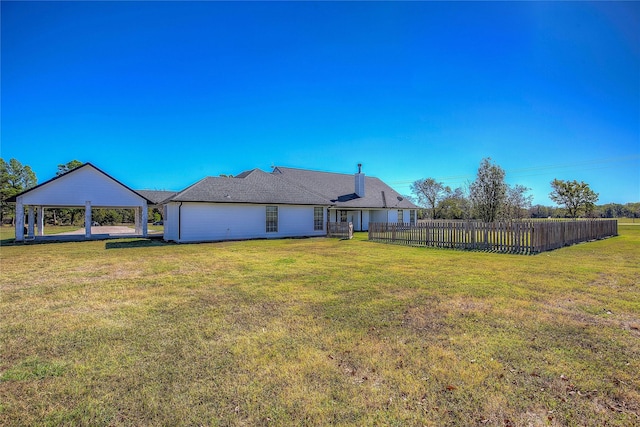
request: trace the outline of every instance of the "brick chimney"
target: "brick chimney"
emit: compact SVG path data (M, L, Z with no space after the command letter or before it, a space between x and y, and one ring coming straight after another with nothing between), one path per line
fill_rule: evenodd
M355 175L355 194L359 197L364 197L365 195L365 175L361 172L362 164L358 164L358 171Z

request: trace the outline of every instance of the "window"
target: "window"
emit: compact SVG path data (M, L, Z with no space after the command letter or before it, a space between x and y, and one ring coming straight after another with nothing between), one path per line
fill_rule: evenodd
M325 228L323 227L324 221L323 208L321 207L314 207L314 230L319 231L317 230L322 230Z
M403 210L398 210L398 221L396 222L400 223L404 223L403 212Z
M343 211L338 211L339 213L340 218L339 222L347 222L347 211L341 210Z
M266 232L278 232L278 206L266 206Z
M416 211L414 210L410 210L410 223L411 225L415 225L416 223Z

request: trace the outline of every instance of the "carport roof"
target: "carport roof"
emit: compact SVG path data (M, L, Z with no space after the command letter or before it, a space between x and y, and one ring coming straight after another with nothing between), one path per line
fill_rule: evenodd
M74 173L81 169L88 167L91 168L104 175L111 180L133 193L141 197L149 203L151 204L155 204L153 201L136 191L127 186L105 172L88 162L80 166L55 177L22 192L7 199L6 202L11 203L16 203L18 197L22 196L47 185L63 177Z

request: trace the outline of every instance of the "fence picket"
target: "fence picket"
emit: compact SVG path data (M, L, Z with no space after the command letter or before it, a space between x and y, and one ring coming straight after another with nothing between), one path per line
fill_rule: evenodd
M398 243L411 246L427 246L445 248L476 250L484 250L513 253L530 254L543 252L578 243L617 235L617 220L601 219L597 220L574 220L570 221L554 220L526 220L506 222L486 223L478 221L444 221L432 220L411 225L400 223L369 223L369 240L392 243ZM345 237L351 235L348 226L335 224L348 224L346 223L328 223L328 236Z

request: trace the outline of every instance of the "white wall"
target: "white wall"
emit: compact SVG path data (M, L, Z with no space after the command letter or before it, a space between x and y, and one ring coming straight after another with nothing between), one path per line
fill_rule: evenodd
M163 224L164 222L164 239L168 241L178 241L178 219L179 203L170 203L165 206L166 210L164 213Z
M388 210L371 210L370 213L370 222L381 223L385 223L390 222L392 221L388 218L387 211Z
M364 231L368 231L370 219L370 211L368 210L366 210L362 212L362 230Z
M21 196L22 204L27 205L56 206L85 206L85 201L91 201L91 207L123 207L146 206L146 201L142 198L100 172L89 166L85 166Z
M173 240L183 242L233 240L238 239L296 237L309 236L322 236L326 235L325 227L318 231L314 231L314 206L300 206L278 205L278 232L266 232L266 205L233 204L203 203L183 202L180 211L181 222L178 236L178 203L172 203L168 205L167 216L165 226L165 240ZM323 223L326 222L326 208L323 206Z

